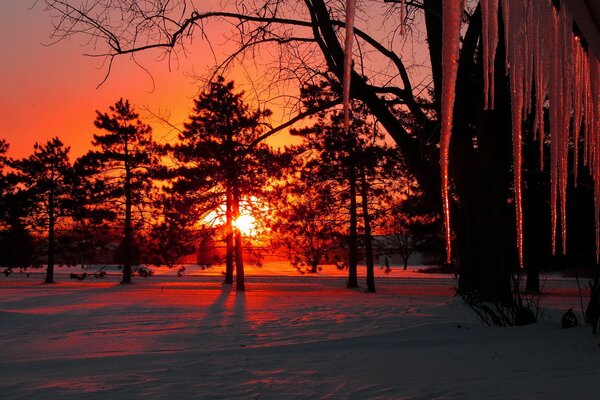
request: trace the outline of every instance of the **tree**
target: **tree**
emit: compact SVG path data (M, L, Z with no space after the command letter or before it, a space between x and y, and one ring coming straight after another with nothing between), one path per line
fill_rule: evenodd
M5 229L9 217L8 210L5 205L8 197L14 190L14 184L10 180L9 175L6 169L9 160L6 154L8 150L9 146L8 142L4 139L0 139L0 228Z
M307 148L313 152L312 166L318 179L330 182L331 187L337 187L337 201L348 209L347 219L348 223L347 239L349 276L348 287L357 287L357 267L359 256L359 242L364 246L364 255L367 273L367 287L370 292L375 292L372 232L374 225L373 206L376 198L384 193L389 183L398 177L397 168L400 164L398 159L391 156L390 148L384 145L384 136L375 129L376 123L371 120L369 115L360 104L355 103L348 133L344 130L342 113L338 111L318 114L316 124L297 130L293 130L292 134L304 137ZM316 88L305 88L304 93L311 102L316 91L327 91L326 85L320 85ZM329 94L320 93L321 100ZM362 226L358 218L362 216ZM385 176L388 182L382 182ZM363 228L360 236L359 228Z
M403 262L403 269L407 270L409 259L414 252L420 252L424 257L439 265L443 262L443 245L440 227L441 220L438 214L433 213L424 201L423 196L417 187L407 185L403 191L398 191L403 195L394 199L384 221L385 247L387 252L393 254L399 254Z
M464 25L458 65L457 87L449 174L455 238L455 258L459 271L459 291L476 292L485 300L514 304L511 275L519 268L519 257L514 244L518 242L515 217L520 197L519 165L513 168L513 149L510 132L517 131L522 119L516 117L512 127L510 83L506 73L504 33L501 20L494 68L495 110L485 110L483 96L482 17L481 8L479 4L463 13ZM236 10L184 13L186 1L175 2L171 8L160 7L162 2L144 2L144 9L133 8L120 15L127 24L110 18L110 3L104 3L99 16L88 9L75 7L67 1L46 1L60 19L55 33L62 37L81 32L105 39L108 46L106 54L110 58L152 48L170 51L184 45L186 38L204 28L202 22L218 17L234 21L239 34L238 47L218 68L227 67L235 58L261 53L259 47L278 44L281 52L294 46L300 47L297 57L284 57L286 65L274 76L278 79L290 77L306 82L328 70L341 82L344 74L344 49L340 40L344 23L344 10L342 1L305 0L302 5L281 0L257 2L254 8L245 2ZM412 21L418 13L423 16L431 71L430 99L423 101L419 96L420 91L410 74L406 59L395 51L395 27L384 40L362 28L354 31L361 53L356 55L351 75L350 96L363 102L395 141L406 166L417 180L433 211L441 210L440 194L442 187L439 166L440 123L442 91L443 0L422 0L407 3L407 12L395 14L395 8L405 4L391 4L388 15L403 15L405 20ZM398 108L410 114L414 125L398 117ZM545 99L539 97L536 108L542 108ZM556 98L554 110L563 113ZM538 46L558 51L558 46ZM152 15L153 24L148 24L147 15ZM370 1L369 13L376 6ZM552 203L557 203L555 190ZM560 180L567 184L562 174Z
M182 257L193 254L202 240L212 234L212 230L204 227L198 227L199 223L205 215L204 211L198 212L194 199L174 193L163 193L158 200L161 211L159 220L153 226L149 235L149 258L151 264L175 267Z
M263 120L272 114L268 109L251 111L243 99L243 92L235 93L233 80L227 83L223 77L218 77L210 86L208 90L200 94L194 101L193 113L179 135L180 142L167 148L178 163L172 173L176 178L173 184L173 191L182 195L196 197L196 207L202 207L206 211L218 211L224 204L226 243L227 247L225 284L233 284L234 266L235 260L236 290L244 290L243 241L242 233L235 223L240 216L243 203L261 197L261 190L268 180L277 170L278 155L262 142L265 124Z
M70 148L65 146L56 136L43 145L35 143L33 154L29 157L11 162L11 166L15 169L22 195L28 198L31 206L28 210L29 214L27 217L33 226L43 227L47 236L47 269L45 283L54 283L54 269L56 250L55 231L60 218L66 215L66 209L65 205L70 195L70 186L69 179L72 174L72 169L68 155Z
M335 194L337 190L336 185L316 178L316 172L307 166L301 166L299 174L293 174L293 180L282 187L277 188L277 198L273 204L274 208L269 222L271 240L275 249L286 251L293 266L302 273L307 272L313 274L320 271L324 263L332 261L331 253L339 249L343 223L339 202Z
M35 261L34 240L30 232L27 230L23 220L27 216L28 202L28 197L21 192L17 191L17 182L15 174L8 171L11 161L7 156L9 145L6 140L0 138L0 266L5 267L5 274L10 273L13 268L22 267L27 267L33 265Z
M123 232L122 240L116 251L116 260L123 264L123 272L122 283L127 284L132 283L132 266L139 262L139 249L136 244L136 232L143 223L153 185L152 174L159 164L156 142L153 140L151 127L142 123L134 109L127 100L121 99L109 108L109 114L98 111L94 125L105 132L95 135L92 144L100 149L90 151L77 161L76 168L92 181L87 185L91 189L96 202L100 201L104 209L104 219L116 219ZM97 212L88 208L89 213ZM137 218L133 213L137 210Z

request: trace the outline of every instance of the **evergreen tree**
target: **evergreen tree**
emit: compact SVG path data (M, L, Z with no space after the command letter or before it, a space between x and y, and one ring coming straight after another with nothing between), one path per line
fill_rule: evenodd
M35 143L33 154L29 157L11 162L11 166L15 169L21 195L27 198L29 205L27 218L33 226L42 227L47 235L47 270L45 283L54 283L54 268L56 252L55 232L59 219L67 214L66 205L70 196L70 186L69 179L72 174L72 168L68 155L70 148L65 146L56 136L43 145Z
M243 100L243 92L235 93L233 81L225 82L224 77L218 77L216 81L212 82L208 91L200 94L194 101L193 111L179 136L180 143L169 147L170 151L179 164L173 172L176 178L173 184L173 190L179 193L195 197L198 206L216 211L225 203L225 230L227 250L225 283L229 284L233 283L234 265L235 260L236 290L244 290L243 241L241 232L235 225L235 221L241 214L241 208L243 204L261 196L261 189L271 176L275 173L278 157L262 140L265 125L264 120L272 114L268 109L251 111L249 107Z
M277 197L273 203L274 207L269 223L272 246L279 251L286 251L293 267L301 273L316 273L320 271L324 263L337 261L331 254L340 249L340 238L343 232L344 220L336 194L339 190L334 183L318 179L316 171L303 164L299 173L293 175L289 182L277 188Z
M385 145L382 134L377 132L369 121L369 116L360 105L355 103L348 133L344 131L342 113L338 111L320 115L314 125L291 132L304 137L306 146L316 152L312 162L317 168L319 179L334 181L339 189L338 198L348 209L348 232L347 236L348 260L348 288L358 287L357 267L359 256L359 245L362 241L367 272L367 289L371 292L375 292L372 235L374 217L371 213L374 200L385 189L386 183L382 183L379 187L374 187L374 183L386 177L389 183L398 177L397 168L399 164L397 157L392 157L393 151ZM304 94L309 102L314 101L316 93L319 102L328 96L326 85L315 88L306 88ZM359 234L359 217L362 217L362 235Z
M153 187L152 175L159 164L159 158L151 127L142 123L134 109L127 100L120 99L105 113L98 111L94 125L104 133L95 134L92 144L99 150L92 150L78 160L77 167L89 181L86 185L102 212L92 203L87 211L97 213L98 217L115 223L122 229L123 235L119 246L116 251L115 260L123 265L122 283L129 284L132 280L132 266L139 263L140 254L136 241L136 233L142 225L144 214L148 210L149 200Z

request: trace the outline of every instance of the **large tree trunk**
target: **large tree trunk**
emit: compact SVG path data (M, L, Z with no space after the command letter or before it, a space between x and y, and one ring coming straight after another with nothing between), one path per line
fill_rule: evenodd
M496 109L482 112L482 72L480 64L475 63L475 56L481 30L481 12L478 6L464 39L459 62L455 111L454 110L455 126L451 152L452 174L459 203L454 211L454 226L458 240L457 255L459 271L459 291L466 293L476 293L482 300L498 302L512 302L511 278L518 265L516 246L514 199L512 189L512 155L510 95L505 74L504 44L500 41L496 61ZM498 34L503 38L503 31ZM472 126L478 127L473 131Z
M459 243L454 253L458 262L461 290L476 292L486 300L511 299L511 276L516 260L516 250L514 238L514 207L507 205L510 196L512 159L510 99L505 76L503 42L499 46L496 61L496 110L483 115L482 66L477 61L477 47L481 34L481 10L478 6L466 31L460 56L455 109L455 125L451 147L450 171L457 200L453 206L453 226ZM418 181L432 209L441 210L440 172L438 164L439 156L421 137L434 138L439 137L439 126L425 118L412 97L406 97L406 104L412 114L422 125L420 135L416 137L408 133L400 120L359 74L352 72L351 95L363 101L397 144L407 168ZM306 0L318 29L315 34L330 69L342 80L343 51L332 27L326 5L322 0ZM441 85L442 0L427 0L423 3L427 9L426 26L430 50L436 97L443 96ZM477 149L472 142L477 135ZM503 31L498 36L503 39Z
M374 265L373 256L371 225L368 203L368 196L369 188L364 167L361 171L361 201L364 225L365 254L367 290L371 293L375 293Z
M348 277L347 288L357 288L358 286L357 268L358 260L358 244L357 221L357 203L356 198L357 194L355 170L351 167L349 185L350 205L349 212L350 222L348 244Z
M49 194L48 201L48 238L47 261L47 268L45 280L45 283L54 283L55 242L55 206L54 191L51 187Z

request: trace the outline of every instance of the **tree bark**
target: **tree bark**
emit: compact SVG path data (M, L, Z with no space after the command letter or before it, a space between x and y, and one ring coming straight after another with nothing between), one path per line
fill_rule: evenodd
M358 286L357 268L358 260L358 244L357 221L357 203L356 198L357 194L356 181L356 175L353 165L350 169L349 180L349 184L350 206L349 211L350 220L348 244L348 277L347 288L357 288Z
M48 237L47 268L45 280L45 283L54 283L54 274L55 252L55 205L54 190L51 186L48 197Z
M233 284L234 258L234 236L232 220L233 222L233 213L232 209L233 207L231 183L230 177L228 175L226 185L226 222L225 226L226 234L226 267L224 284Z
M368 203L368 196L369 188L364 167L361 170L361 201L364 225L365 256L366 270L366 275L367 291L371 293L375 293L374 267L372 243L371 222Z
M132 209L131 170L127 143L126 141L124 150L125 166L125 180L124 184L125 206L125 220L123 245L124 255L124 262L123 269L122 284L132 284L132 272L133 244Z
M235 264L236 286L236 291L245 291L245 278L243 260L243 240L241 230L236 226L234 230L235 242ZM233 216L236 221L240 216L240 198L239 187L235 181L232 189L233 199Z
M459 291L467 293L477 293L484 301L512 303L512 275L518 265L514 217L514 202L512 190L512 152L510 96L505 71L504 43L500 40L496 57L495 110L483 111L482 66L474 61L481 32L481 11L479 6L473 16L464 38L460 56L455 109L454 113L455 127L451 151L452 163L452 175L459 201L454 211L454 227L457 234L457 255L459 271ZM504 37L501 30L499 36Z

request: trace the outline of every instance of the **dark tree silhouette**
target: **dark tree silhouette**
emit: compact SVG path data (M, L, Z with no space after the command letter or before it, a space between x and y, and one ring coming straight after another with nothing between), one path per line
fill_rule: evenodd
M54 283L55 245L55 231L59 218L65 215L65 205L70 195L70 187L69 178L72 174L72 166L69 161L68 153L70 148L65 146L58 138L53 138L43 145L35 143L33 154L29 157L11 162L11 166L15 169L20 186L19 190L29 199L30 205L28 218L34 226L43 227L47 236L47 269L45 283Z
M438 214L433 213L424 201L418 187L407 185L402 192L401 198L396 198L391 206L390 212L384 218L383 231L386 235L385 247L388 254L399 254L403 262L403 269L407 269L410 256L417 252L422 254L424 260L428 260L434 264L439 265L443 262L444 255L441 228L441 220Z
M148 247L150 263L156 265L166 265L170 267L177 266L181 258L194 253L202 239L213 234L213 229L197 226L204 216L207 210L197 207L196 199L186 196L182 196L176 193L163 193L159 199L157 208L161 210L159 222L153 225L148 239L149 243Z
M35 260L35 254L34 250L35 246L34 239L31 234L27 229L24 222L30 204L28 196L21 192L17 191L17 184L18 182L14 173L10 173L8 167L12 161L6 155L9 145L4 139L0 139L0 266L5 268L4 273L9 275L13 268L25 268L34 264Z
M4 229L7 227L7 223L9 219L8 209L6 206L8 196L14 192L14 182L11 182L7 169L7 165L9 160L6 154L8 150L9 146L8 142L4 139L0 139L0 228Z
M235 222L240 216L243 203L259 197L262 188L277 169L277 155L266 145L262 142L265 126L264 119L272 114L268 109L251 111L243 99L243 92L235 94L233 81L225 82L224 77L218 77L216 81L212 82L208 90L200 94L194 101L193 111L179 135L180 143L167 147L178 164L171 173L177 177L173 184L173 190L178 193L196 197L200 207L214 211L225 205L225 231L227 248L225 284L233 283L235 260L236 290L244 290L243 237Z
M299 166L300 172L294 175L293 181L277 189L277 198L271 203L274 207L269 222L271 241L276 250L286 251L292 264L299 272L318 273L324 264L336 261L332 256L335 251L340 249L340 239L343 234L344 218L337 196L339 189L336 184L318 179L316 171L308 165Z
M505 48L501 23L495 69L495 110L484 111L481 51L481 8L476 2L476 7L464 14L463 38L459 58L450 170L454 230L456 239L454 255L460 272L459 289L462 293L475 292L484 300L514 304L512 275L518 268L515 234L515 196L513 192L511 125L511 98L505 67ZM240 36L236 38L238 47L216 70L226 68L234 60L253 55L262 55L261 46L278 45L282 60L273 76L277 79L300 79L304 84L327 70L340 82L343 78L344 50L341 40L344 23L343 1L307 0L301 3L278 0L239 3L238 10L202 12L197 9L185 11L189 3L184 0L172 2L166 8L161 1L144 2L144 6L113 13L114 5L107 1L92 6L63 0L47 0L46 4L57 17L55 33L59 38L82 32L107 43L105 55L111 60L115 57L149 49L162 49L169 52L184 46L189 35L202 35L205 21L221 17L233 22ZM354 30L360 53L356 55L351 77L351 96L363 102L395 141L407 168L418 181L428 203L434 211L440 211L439 131L440 101L442 97L442 26L443 0L418 0L409 2L405 20L411 21L416 12L423 12L432 79L429 89L431 102L418 99L420 90L409 74L407 59L395 51L395 29L383 40L362 29ZM398 115L398 108L411 115L412 124ZM391 4L389 16L393 16L396 5ZM530 233L538 228L529 225ZM313 110L301 110L300 115ZM538 236L548 234L539 230Z
M348 208L348 231L347 238L349 278L348 276L348 287L358 287L357 268L359 256L359 241L364 247L364 255L367 272L367 290L375 293L372 235L372 219L371 210L373 199L380 191L371 185L383 176L392 180L394 175L393 170L393 163L389 162L391 153L389 148L384 145L384 137L374 129L375 122L369 123L369 116L359 104L355 104L349 130L345 133L343 125L343 114L340 112L320 113L314 125L291 132L305 138L306 146L314 152L313 167L317 176L324 181L332 181L338 188L338 200ZM362 235L359 235L359 217L362 217ZM315 93L311 88L304 92Z
M141 226L149 201L148 195L152 192L152 175L159 164L157 146L152 137L151 127L142 123L134 109L127 100L121 99L109 108L109 113L98 112L94 123L97 128L103 130L103 134L95 134L92 144L100 149L91 151L78 160L76 168L92 182L87 184L95 203L100 202L104 209L104 217L113 217L123 229L122 241L116 251L116 261L123 263L123 272L122 283L132 283L132 266L139 262L139 250L136 244L136 227ZM133 216L136 210L138 217Z

